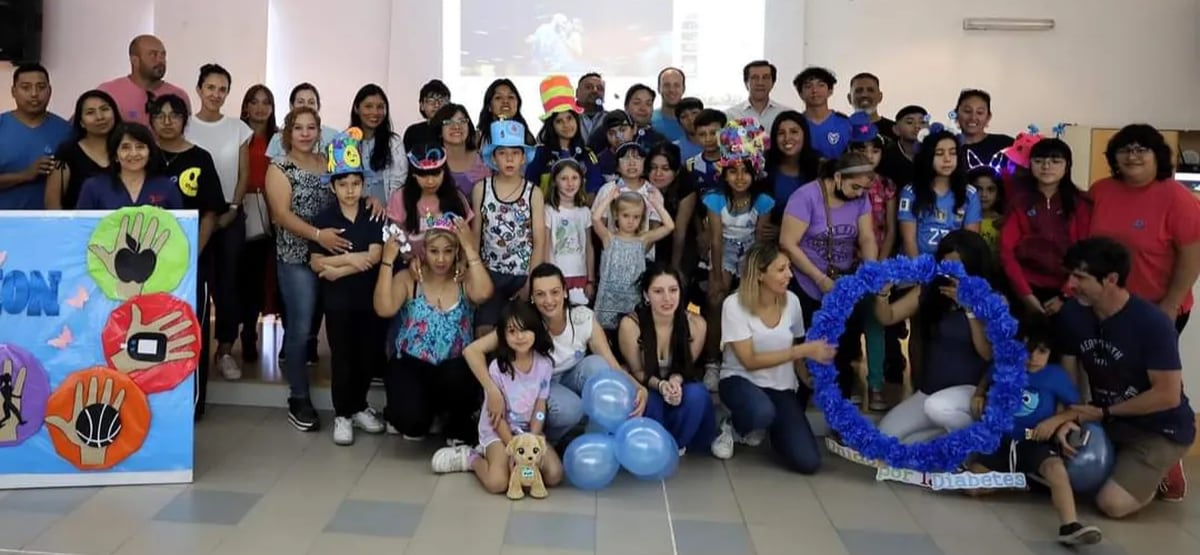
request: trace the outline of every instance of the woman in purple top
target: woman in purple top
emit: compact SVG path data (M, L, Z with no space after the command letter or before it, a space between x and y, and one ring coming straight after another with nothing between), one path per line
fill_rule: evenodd
M874 177L873 164L861 153L847 152L835 161L823 163L817 180L801 187L790 196L784 213L779 244L792 263L795 279L793 290L800 300L806 328L810 326L814 314L820 307L823 296L832 289L836 278L854 271L860 260L877 260L877 247L874 235L870 204L865 192ZM861 354L860 338L864 312L857 311L847 322L835 362L839 372L839 384L844 395L850 397L857 380L851 365Z
M482 159L478 149L476 128L463 105L449 103L445 105L436 112L430 122L430 126L439 132L446 153L451 175L459 189L466 198L470 199L475 184L492 174Z

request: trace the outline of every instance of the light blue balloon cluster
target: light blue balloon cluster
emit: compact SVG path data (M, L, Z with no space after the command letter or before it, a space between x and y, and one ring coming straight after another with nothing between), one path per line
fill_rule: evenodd
M678 447L673 436L654 420L642 417L628 418L635 405L636 388L626 375L611 369L606 369L599 372L588 380L583 389L583 408L589 419L586 433L572 441L564 454L563 463L567 479L577 488L590 491L601 489L611 483L622 466L638 478L656 481L668 478L677 470L679 461Z

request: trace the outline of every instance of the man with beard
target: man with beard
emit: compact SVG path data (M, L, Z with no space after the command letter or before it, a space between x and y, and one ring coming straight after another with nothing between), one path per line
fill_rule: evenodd
M576 90L576 99L578 103L584 110L580 117L582 127L580 131L582 136L590 140L594 130L600 128L606 112L603 107L603 100L605 93L605 83L599 73L592 72L584 75L579 79Z
M13 72L12 94L16 108L0 115L0 209L41 210L44 206L44 193L46 178L56 166L53 154L72 133L70 125L62 118L46 110L52 93L47 70L39 64L21 64Z
M1091 404L1072 406L1051 423L1038 426L1053 427L1067 457L1074 456L1077 445L1068 444L1067 437L1085 422L1100 422L1115 448L1115 464L1111 475L1096 495L1096 506L1109 518L1122 518L1143 509L1158 493L1166 500L1181 501L1187 488L1181 460L1195 439L1194 414L1184 393L1179 349L1173 321L1153 304L1130 294L1125 285L1131 269L1131 252L1112 238L1094 237L1080 241L1067 250L1063 266L1069 271L1068 286L1074 296L1061 309L1058 326L1063 356L1062 365L1078 384L1080 371L1087 373Z
M851 79L849 92L847 98L855 110L863 111L869 114L879 133L886 141L891 142L896 140L897 136L894 130L894 121L882 116L878 112L878 108L883 99L883 95L878 76L868 72L864 72L856 75Z
M164 80L166 69L166 51L162 42L154 35L140 35L132 40L129 46L130 73L101 84L98 88L113 97L124 121L140 123L149 127L149 120L146 113L147 104L156 97L166 95L176 95L188 103L190 113L190 100L186 91Z

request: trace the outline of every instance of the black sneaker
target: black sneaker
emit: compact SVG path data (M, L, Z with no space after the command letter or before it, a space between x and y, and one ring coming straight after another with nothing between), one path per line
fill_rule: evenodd
M1091 545L1099 543L1102 539L1102 533L1097 527L1089 525L1083 525L1078 522L1074 522L1059 527L1058 542L1066 546Z
M298 430L304 432L311 432L319 430L320 426L319 415L308 398L289 398L288 401L289 408L288 415L289 422Z
M244 335L241 337L242 351L242 358L245 363L256 363L259 359L259 354L257 344L257 337L253 335Z

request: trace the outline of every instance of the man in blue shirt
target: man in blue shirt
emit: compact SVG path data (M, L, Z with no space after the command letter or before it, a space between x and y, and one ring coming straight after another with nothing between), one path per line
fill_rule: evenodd
M1183 496L1185 480L1180 462L1195 439L1195 415L1183 390L1181 363L1174 323L1151 303L1130 294L1125 286L1131 266L1131 254L1122 244L1110 238L1094 237L1079 242L1069 248L1063 260L1073 298L1062 307L1058 322L1064 366L1078 383L1078 371L1087 372L1091 405L1073 405L1056 433L1067 457L1075 453L1065 438L1083 422L1101 422L1115 449L1114 471L1095 497L1098 508L1109 517L1121 518L1139 511L1155 498L1156 493L1176 491L1176 501Z
M13 72L12 94L16 105L15 109L0 115L0 209L40 210L44 208L44 192L46 177L55 167L54 153L71 135L71 127L64 119L46 110L52 93L47 69L38 64L20 64Z
M845 151L849 143L851 127L847 116L829 109L828 102L837 81L832 72L824 68L814 66L805 69L793 79L793 84L805 105L804 115L809 124L809 140L811 145L823 158L836 159Z
M672 67L662 69L658 77L658 91L662 99L661 108L654 110L651 120L651 127L663 135L667 141L675 142L684 137L685 132L679 119L678 106L686 89L686 78L682 70Z

